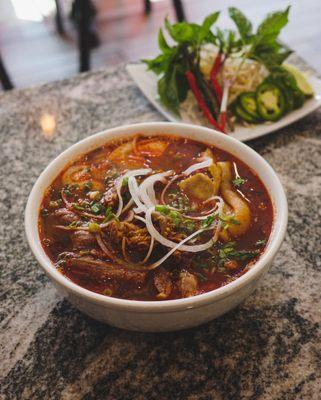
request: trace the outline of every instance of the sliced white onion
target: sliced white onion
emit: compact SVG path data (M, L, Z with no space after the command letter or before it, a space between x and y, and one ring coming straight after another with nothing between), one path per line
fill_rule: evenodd
M138 213L147 211L147 207L144 205L140 199L140 195L138 185L136 180L134 176L130 176L128 180L128 185L129 191L137 207L134 210L134 212Z
M147 229L151 236L155 237L155 240L167 247L172 248L177 248L178 243L172 241L162 236L157 230L154 226L152 220L152 214L155 210L155 207L150 207L146 212L145 219L146 217L146 225ZM211 247L213 243L213 239L211 239L207 242L203 244L197 245L182 245L186 242L193 238L193 237L206 230L213 229L214 225L205 229L204 228L200 229L189 236L181 242L180 241L179 246L183 251L190 252L198 252L206 250Z
M131 170L127 172L123 175L117 179L116 188L116 190L118 198L118 208L116 213L116 217L118 217L121 215L123 207L123 200L121 195L121 191L123 180L134 176L146 175L152 172L152 170L150 169L138 169L136 170Z
M154 184L158 181L160 181L164 183L166 182L165 177L171 174L173 172L171 171L167 171L165 172L159 173L152 175L144 180L140 186L139 187L139 191L140 197L141 199L148 208L153 206L157 204L157 202L154 188Z
M206 158L205 161L203 161L199 163L194 164L189 167L184 171L183 170L182 174L186 175L190 175L193 172L200 169L207 168L212 165L213 161L211 158Z
M216 196L220 198L219 203L218 201L218 206L217 211L219 218L213 238L213 242L215 243L218 239L220 230L221 230L222 220L221 222L222 213L223 215L224 200L218 196Z
M200 229L189 236L180 242L181 243L176 243L176 244L167 254L157 261L149 266L148 269L154 269L156 268L169 258L175 251L179 249L183 250L183 247L186 252L185 248L188 247L192 248L193 247L199 247L197 246L187 246L183 244L187 242L197 235L205 230L206 229ZM207 247L203 250L205 250L213 245L213 240L211 239L208 243L207 241ZM200 251L202 250L197 250Z

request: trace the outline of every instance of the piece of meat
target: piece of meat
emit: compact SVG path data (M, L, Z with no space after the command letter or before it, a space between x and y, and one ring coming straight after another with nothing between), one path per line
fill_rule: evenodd
M71 258L66 261L66 266L71 270L73 274L77 275L83 278L87 278L91 280L97 280L102 281L106 279L113 279L121 283L134 283L138 285L144 284L148 272L142 271L136 271L123 268L120 266L115 266L114 264L106 262L101 260L97 260L87 257L81 257L79 258Z
M116 191L114 187L112 187L104 193L102 203L107 207L111 207L112 209L116 208L116 205L118 205L118 197Z
M169 272L162 268L159 269L154 272L154 284L158 292L159 292L157 296L158 299L163 299L168 298L171 293L173 284L172 283L171 277Z
M196 295L198 292L198 280L196 276L186 271L182 271L180 274L179 279L179 283L178 285L180 290L183 297L188 297Z
M76 230L71 232L70 237L72 241L73 247L73 249L87 249L92 247L96 242L94 235L88 231L82 230Z
M135 250L145 250L149 247L150 243L150 235L145 227L141 227L131 222L122 222L114 220L107 226L106 231L112 244L118 246L116 247L121 248L122 241L125 236L126 240L126 246L131 249Z
M60 208L54 212L54 217L58 218L59 223L57 224L62 225L69 225L73 222L79 221L80 219L80 217L75 213L71 211L66 208Z
M155 217L155 221L158 223L160 232L163 236L170 240L174 241L178 243L184 239L186 238L186 234L182 232L178 232L175 230L175 226L172 219L162 215L159 215Z

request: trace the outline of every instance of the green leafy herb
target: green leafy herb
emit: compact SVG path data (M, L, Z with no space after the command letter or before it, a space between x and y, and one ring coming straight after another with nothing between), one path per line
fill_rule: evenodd
M85 205L76 204L78 203L73 203L72 205L75 210L81 211L85 211L87 209L83 206Z
M256 247L261 247L265 245L266 244L266 240L264 239L260 239L262 240L258 240L255 244Z
M80 226L81 225L81 221L79 221L75 220L77 221L72 221L69 225L70 228L75 228Z
M104 210L104 206L100 203L93 203L91 207L91 210L93 214L97 215L103 212Z
M228 9L230 18L233 20L238 30L240 36L244 44L248 44L252 38L252 24L240 10L234 7L231 7Z
M128 183L129 177L125 177L122 181L122 187L127 187L128 185Z
M236 177L238 178L235 178L232 182L235 187L241 187L246 181L246 180L240 177Z
M65 195L68 197L72 196L72 194L68 187L65 187L67 188L63 188L65 189L63 190Z
M201 222L201 228L204 229L205 229L210 226L214 222L216 214L211 214L213 215L208 216L206 219Z
M170 212L170 208L164 205L158 205L155 207L155 211L156 211L164 215L168 215Z
M235 249L236 243L234 242L228 242L221 247L218 252L218 264L220 267L224 266L225 262L230 260L243 261L247 261L252 259L258 255L260 251L256 250L252 251L241 250L239 251Z
M290 7L287 7L284 11L280 11L268 14L267 16L259 26L255 35L253 35L251 46L247 54L247 57L255 59L264 64L270 70L277 66L282 64L285 59L292 53L288 48L278 42L277 39L282 29L288 22L288 16Z
M111 221L111 220L116 218L115 214L113 212L111 207L108 207L105 212L105 216L104 223Z

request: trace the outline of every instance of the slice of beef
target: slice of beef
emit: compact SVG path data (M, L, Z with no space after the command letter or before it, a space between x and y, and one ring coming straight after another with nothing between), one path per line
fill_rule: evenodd
M108 279L113 279L121 283L134 283L138 285L142 285L146 281L147 272L143 271L138 271L126 269L104 261L100 260L95 260L91 258L87 257L81 257L79 258L71 258L67 260L66 265L71 271L74 274L79 276L83 278L87 278L90 280L102 281Z
M154 284L158 292L157 298L162 299L168 298L172 291L173 284L172 281L171 276L169 272L162 268L159 269L154 272Z
M70 238L72 242L74 250L79 249L90 249L96 242L94 235L88 231L82 230L75 230L70 233Z
M182 295L182 297L190 297L196 295L198 292L198 280L196 276L191 273L186 271L182 271L179 277L179 281L178 285Z
M54 212L54 217L56 217L57 218L59 222L58 225L68 225L72 223L80 220L80 218L77 214L66 208L60 208Z

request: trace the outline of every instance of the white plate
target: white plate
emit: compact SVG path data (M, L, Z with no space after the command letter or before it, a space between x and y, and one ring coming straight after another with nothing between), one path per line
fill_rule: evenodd
M313 88L315 93L314 97L306 101L303 107L291 112L276 122L272 123L259 124L252 127L246 127L236 124L235 131L229 135L241 141L250 140L270 133L274 131L290 124L306 116L321 106L321 80L313 76L309 76L309 81ZM167 119L173 122L180 122L191 123L188 121L184 120L165 108L160 102L158 98L157 87L157 76L151 71L147 71L145 64L131 64L127 66L127 70L135 82L146 97Z

